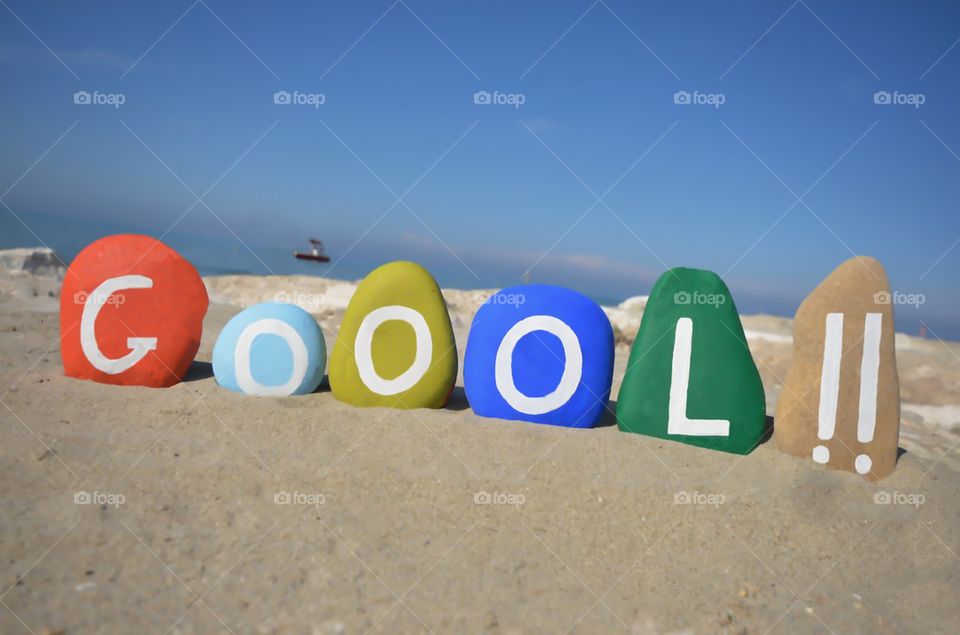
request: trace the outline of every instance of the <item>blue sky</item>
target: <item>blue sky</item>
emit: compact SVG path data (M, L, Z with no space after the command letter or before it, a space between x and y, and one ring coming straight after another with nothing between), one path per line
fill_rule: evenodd
M161 236L207 271L314 271L351 279L388 260L405 257L423 262L446 286L487 287L514 285L528 269L532 281L563 284L608 300L646 292L668 266L698 266L722 273L743 311L788 314L827 273L853 253L877 256L886 266L895 291L925 295L922 307L898 306L898 328L914 333L923 321L939 336L960 339L958 267L960 263L960 120L960 8L950 2L546 2L238 2L88 3L5 1L0 8L0 190L2 246L43 242L69 253L97 235L128 229ZM288 255L310 234L323 238L337 265L307 270ZM322 105L273 103L276 91L322 96ZM73 103L77 90L108 100L122 94L123 105ZM519 104L476 104L478 90ZM912 103L874 103L879 90ZM709 103L675 103L678 90Z

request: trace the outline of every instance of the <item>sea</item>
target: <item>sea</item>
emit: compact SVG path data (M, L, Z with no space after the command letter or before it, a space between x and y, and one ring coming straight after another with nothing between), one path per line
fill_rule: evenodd
M384 254L355 251L349 257L340 259L335 245L329 250L334 262L327 264L296 260L293 256L293 250L308 251L310 247L304 236L286 245L244 243L225 231L215 235L201 235L173 229L166 235L148 231L132 223L82 219L38 213L12 215L8 209L0 209L0 249L44 246L54 249L67 265L85 246L102 237L120 233L144 233L158 238L188 259L202 275L311 275L353 281L362 279L367 273L384 262ZM477 269L479 279L460 266L424 262L443 288L489 289L521 284L521 280ZM950 317L924 315L923 311L900 310L897 315L897 331L914 335L925 334L924 323L932 329L926 336L960 341L960 323ZM741 314L766 314L792 318L802 299L802 293L795 297L776 297L770 294L752 294L730 285ZM640 295L650 292L648 288L641 287L624 294L598 292L593 284L569 285L602 305L615 306L631 295ZM563 280L532 280L554 284L564 284Z

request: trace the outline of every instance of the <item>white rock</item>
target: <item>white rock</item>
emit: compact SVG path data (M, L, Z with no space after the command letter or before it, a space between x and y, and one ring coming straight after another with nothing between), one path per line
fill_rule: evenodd
M648 300L648 296L634 296L628 298L619 304L618 308L630 314L637 315L642 315L642 313Z
M64 263L52 249L44 247L36 247L32 248L21 248L0 250L0 273L8 275L27 274L44 277L62 277L65 271Z
M917 414L923 419L925 423L948 430L952 430L960 428L960 406L954 405L925 405L906 403L902 403L901 407L904 412L911 412Z
M615 307L605 306L601 307L610 321L613 329L616 344L629 344L633 342L639 329L643 313L648 296L635 296L627 299Z
M301 275L273 276L257 276L233 275L203 277L211 302L246 307L265 302L281 302L294 304L312 314L320 314L344 311L356 288L356 284L352 282Z
M744 333L748 340L757 340L766 341L774 343L779 343L788 344L792 343L793 339L791 335L787 335L776 333L746 329L745 328Z

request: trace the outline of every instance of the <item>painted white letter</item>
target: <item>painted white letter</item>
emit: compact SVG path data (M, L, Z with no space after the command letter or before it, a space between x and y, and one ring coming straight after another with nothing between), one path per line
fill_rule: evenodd
M293 394L303 381L307 371L308 361L308 352L306 346L298 332L290 325L280 320L265 318L249 324L242 332L238 338L234 352L234 365L238 387L246 394L266 396L287 396ZM279 336L287 343L292 355L292 372L287 382L281 385L264 385L256 381L251 372L250 355L253 342L257 336L266 334Z
M678 320L676 324L669 403L668 434L673 435L704 436L729 436L729 420L694 419L688 418L686 412L692 349L693 324L691 318L683 317Z
M516 410L525 414L534 415L544 414L555 410L564 405L576 391L581 379L583 360L579 340L573 330L565 323L556 317L544 315L534 315L519 321L504 336L497 351L495 363L495 382L498 390L508 404ZM549 394L539 397L527 397L516 388L513 377L512 360L514 348L522 337L534 331L545 331L559 338L563 347L565 357L563 373L557 387Z
M361 380L372 392L386 396L395 395L410 389L419 382L429 368L432 358L432 339L429 327L424 318L418 311L401 305L390 305L376 309L365 316L357 332L354 349L355 360ZM398 320L405 321L413 327L416 337L416 349L414 361L409 368L396 378L389 380L383 378L376 372L372 358L372 340L375 332L382 323L390 320Z
M131 349L126 355L115 359L107 358L101 351L96 340L95 325L97 317L101 309L115 292L127 289L137 289L152 288L154 282L150 278L138 275L126 275L105 280L86 297L81 317L80 332L81 347L88 360L97 370L112 375L120 374L132 367L145 357L149 351L157 349L157 339L150 337L129 337L126 344Z

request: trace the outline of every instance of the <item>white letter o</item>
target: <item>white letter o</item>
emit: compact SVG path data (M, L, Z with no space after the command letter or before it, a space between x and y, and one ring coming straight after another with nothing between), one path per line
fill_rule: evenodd
M432 358L432 339L430 330L424 317L416 310L400 305L389 305L374 310L365 316L357 332L354 349L354 356L360 378L371 391L379 395L388 396L401 393L415 386L429 369ZM409 368L395 379L384 379L375 370L372 358L372 341L374 334L381 324L391 320L405 321L413 327L416 337L416 346L415 359Z
M516 323L504 336L497 351L495 363L495 380L497 388L509 405L519 412L530 415L544 414L553 411L565 404L576 391L582 376L582 353L579 340L573 330L564 322L556 317L545 315L534 315L526 318ZM565 357L563 373L557 386L552 392L540 397L530 397L520 392L516 387L513 377L512 358L515 347L521 338L534 331L545 331L559 338L563 347Z
M268 396L289 396L300 386L306 375L308 363L308 351L300 335L294 327L278 319L264 318L251 323L243 330L238 338L234 351L234 365L237 383L245 394ZM276 335L285 341L292 353L292 368L291 375L287 382L281 385L264 385L255 380L251 373L250 355L253 342L256 337L265 334Z

